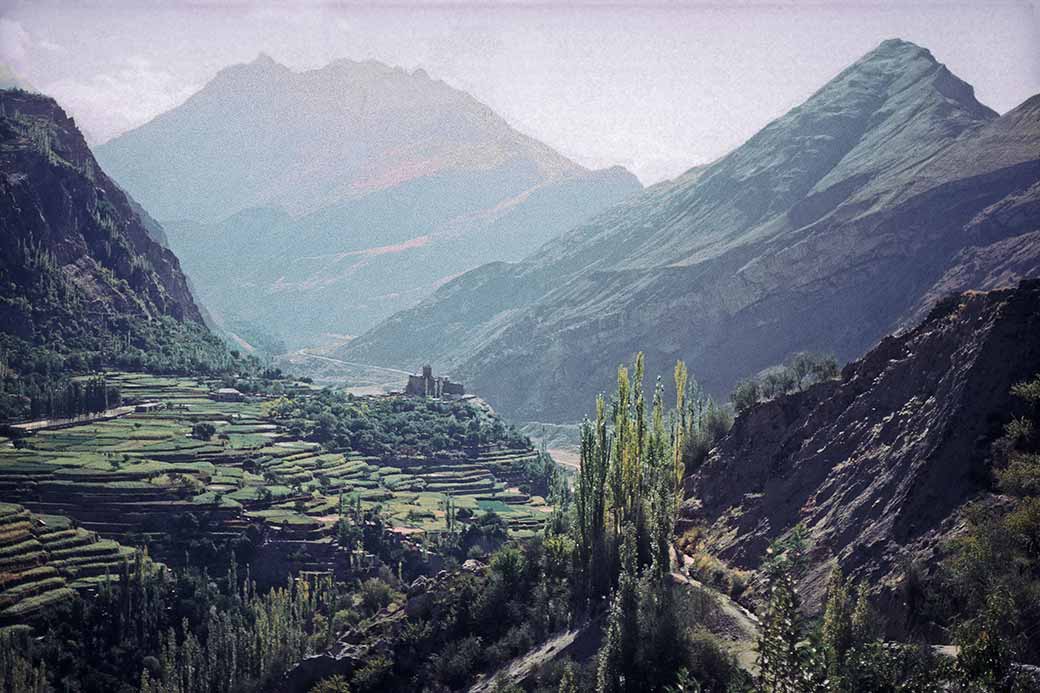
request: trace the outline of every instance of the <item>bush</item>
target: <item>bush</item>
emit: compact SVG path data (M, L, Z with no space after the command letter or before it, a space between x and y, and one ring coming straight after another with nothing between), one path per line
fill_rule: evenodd
M382 581L376 578L371 578L362 583L361 594L361 605L364 612L368 615L373 615L390 604L393 596L393 591L389 585Z
M783 365L772 367L763 377L747 379L738 382L731 394L730 398L735 410L739 414L747 410L757 402L804 389L813 384L839 377L840 373L837 360L833 356L806 352L799 352L790 357Z
M210 440L216 432L216 428L212 423L206 422L197 422L192 428L192 436L197 439L202 440Z
M310 693L351 693L351 690L346 679L342 676L338 675L334 675L321 680L310 689Z
M385 683L392 670L392 663L385 656L377 656L367 661L363 667L355 672L352 682L353 688L360 693L365 693L386 690Z
M757 380L741 380L735 387L731 394L730 398L735 410L738 414L746 411L759 401L761 394L761 387Z

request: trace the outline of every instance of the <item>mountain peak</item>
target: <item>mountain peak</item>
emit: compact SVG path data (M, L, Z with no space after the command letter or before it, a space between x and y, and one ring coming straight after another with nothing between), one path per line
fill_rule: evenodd
M906 40L898 38L892 38L882 41L874 50L867 54L866 58L873 56L881 56L889 58L896 58L900 57L911 58L917 58L921 57L926 58L932 62L937 62L934 57L928 49Z
M253 60L247 63L239 63L230 65L221 69L214 78L214 82L224 79L231 79L236 80L245 78L249 80L264 79L274 75L294 72L288 67L279 63L268 54L261 51Z
M249 64L252 65L262 67L279 67L280 65L268 54L264 52L260 52L254 60Z

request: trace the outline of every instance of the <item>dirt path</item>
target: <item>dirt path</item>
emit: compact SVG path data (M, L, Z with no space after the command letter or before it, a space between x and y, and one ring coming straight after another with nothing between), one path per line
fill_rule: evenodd
M134 412L136 406L128 405L74 418L36 420L12 425L12 428L28 431L33 431L74 426L97 421L109 420L122 417Z
M760 622L754 614L721 592L691 577L687 573L693 562L692 558L680 552L683 566L672 573L675 579L703 592L711 597L728 623L727 633L715 634L723 638L725 646L736 658L739 665L746 671L754 675L758 673L756 648L758 642Z
M383 371L397 374L412 375L407 371L393 368L377 366L373 365L347 361L330 357L310 353L304 349L300 349L297 353L303 356L314 359L339 364L345 365L357 368L362 368Z
M538 669L559 655L561 651L572 645L582 631L580 629L568 631L546 642L541 646L514 660L504 668L499 670L494 676L483 679L469 689L469 693L490 693L503 685L519 685Z
M678 554L683 563L671 574L676 581L709 596L718 608L719 617L710 630L722 643L724 648L735 657L739 666L754 676L758 671L756 650L760 624L756 616L724 594L690 577L686 572L693 559L683 554ZM574 656L572 650L588 650L594 654L597 645L588 639L597 634L592 630L601 627L596 621L579 629L568 631L553 638L522 656L515 659L492 675L483 679L469 689L469 693L490 693L502 685L519 685L526 681L541 668L551 661L562 656Z

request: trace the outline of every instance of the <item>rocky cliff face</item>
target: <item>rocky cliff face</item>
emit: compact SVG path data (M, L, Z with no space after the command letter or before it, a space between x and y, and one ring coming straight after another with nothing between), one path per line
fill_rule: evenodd
M410 73L375 62L338 61L318 70L295 72L263 56L253 63L228 67L184 104L96 149L100 162L163 224L208 308L227 317L262 322L292 342L311 341L324 332L357 334L399 310L412 306L450 278L490 260L517 260L565 230L642 188L634 176L620 167L591 172L514 129L482 103L421 71Z
M393 318L343 349L344 358L387 365L411 363L416 354L427 354L437 368L457 374L507 415L538 420L578 420L596 393L609 389L613 368L641 350L662 375L680 357L709 391L724 397L737 379L772 365L798 350L831 351L843 360L857 357L883 335L920 318L944 291L1003 286L1040 271L1035 261L1040 199L1040 122L1035 98L1001 117L976 101L971 87L953 75L925 49L897 40L887 41L726 157L666 184L657 185L549 243L520 263L482 267L449 283L417 309Z
M943 541L956 531L965 503L990 496L990 446L1020 406L1009 394L1012 385L1034 376L1040 368L1040 282L1033 281L1011 290L964 294L944 300L915 330L885 338L863 358L845 367L839 380L819 384L803 392L761 403L737 418L733 428L700 468L687 478L683 517L706 528L704 548L736 568L755 570L761 566L770 543L801 523L809 533L811 569L800 585L810 609L819 609L830 567L837 562L847 574L876 585L888 613L899 614L899 590L907 563L928 568L942 552ZM897 618L888 625L897 630L901 625Z
M0 91L0 244L0 330L33 343L71 347L83 340L116 331L126 339L126 319L147 321L164 316L201 325L201 317L175 255L154 239L131 201L101 170L71 118L50 98L16 90Z

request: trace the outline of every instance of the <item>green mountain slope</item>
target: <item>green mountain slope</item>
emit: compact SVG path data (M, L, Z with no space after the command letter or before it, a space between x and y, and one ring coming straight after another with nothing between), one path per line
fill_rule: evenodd
M133 202L102 172L74 123L51 98L20 91L0 91L0 311L0 336L3 392L0 417L26 414L28 397L65 370L83 370L104 365L188 367L227 355L206 329L175 255L155 241Z

